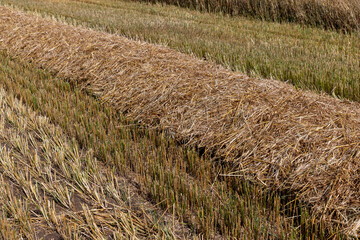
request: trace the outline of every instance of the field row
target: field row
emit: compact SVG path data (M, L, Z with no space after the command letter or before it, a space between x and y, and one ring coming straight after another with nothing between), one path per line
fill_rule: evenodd
M220 176L228 171L211 162L211 158L199 157L197 152L181 147L163 135L143 128L137 124L125 120L117 112L82 92L78 88L35 67L2 53L1 58L0 85L7 90L9 96L14 95L39 114L49 118L37 117L31 111L25 110L35 118L40 118L49 126L48 121L59 126L62 130L50 124L49 128L58 131L47 135L53 142L42 142L36 138L40 145L46 144L59 160L52 163L57 179L69 185L48 182L46 186L51 190L46 196L51 204L50 209L57 205L61 211L52 214L51 221L64 218L71 223L74 212L82 216L81 208L88 209L94 216L90 215L91 222L76 222L70 227L79 225L78 231L80 238L89 233L107 236L119 232L128 236L151 238L201 238L226 239L230 236L246 239L262 238L271 239L297 239L300 235L308 236L320 233L325 230L307 228L301 232L294 228L299 224L309 226L313 224L311 219L307 219L308 213L296 208L296 203L289 203L288 208L281 208L279 196L259 187L251 186L237 178ZM58 228L51 222L44 222L42 217L32 214L31 209L36 213L36 206L30 209L23 209L25 215L30 214L29 218L24 218L24 223L32 222L39 217L39 224L44 224L48 234L68 234L62 226ZM10 232L15 222L11 222L14 215L10 213L2 218L4 225L1 229L9 229L8 235L17 234L29 237L36 232L36 225L31 224L28 233L19 231ZM46 158L40 158L36 166L30 165L22 171L25 176L31 174L48 174L49 168ZM128 228L121 225L111 225L108 232L102 223L118 216L124 212L130 214L125 220ZM19 154L17 148L11 148L10 152L18 157L12 167L19 167L27 158ZM5 206L12 207L18 200L28 204L34 203L32 199L20 195ZM37 186L35 178L22 180L23 187ZM72 171L64 169L68 160L68 168L78 164L82 165L77 171L78 177ZM303 219L284 218L285 211L291 216L304 215ZM57 153L59 150L76 152L69 155ZM30 124L34 132L41 130L38 125ZM101 215L105 212L110 215L106 220ZM17 145L22 149L27 145L21 142ZM114 202L113 198L122 200L124 204ZM122 207L122 212L115 212L118 205ZM11 174L1 168L2 175ZM77 211L65 207L75 205ZM30 153L36 151L30 146ZM33 167L47 167L48 170ZM30 117L25 115L23 121ZM146 200L156 204L150 205ZM135 213L133 219L130 213ZM141 198L145 203L141 205Z
M358 101L360 100L360 42L358 34L345 34L308 27L301 25L285 23L273 23L239 17L226 17L215 14L202 13L172 6L152 5L131 1L105 0L101 1L93 0L59 0L55 1L45 0L0 0L1 4L9 4L28 11L34 11L72 24L84 26L128 37L135 40L143 40L154 43L166 45L182 52L192 54L199 58L216 62L230 69L242 72L254 77L278 79L292 84L297 87L326 93L333 96Z
M178 221L177 217L161 209L147 200L145 195L139 194L139 190L129 174L124 177L113 165L105 164L97 159L92 148L81 148L79 142L73 138L69 138L63 130L50 123L49 118L37 114L1 88L0 93L0 239L39 239L43 237L47 239L122 239L126 238L137 239L175 239L182 238L189 239L195 237L185 224ZM31 103L34 108L41 108L42 102L37 100L29 91L21 88L21 78L31 77L31 74L14 76L8 61L7 56L1 55L0 69L8 68L0 74L0 83L3 87L8 81L23 90L25 95L32 98ZM32 69L32 74L44 77L40 70ZM51 99L50 94L46 96L48 101L57 101L56 96ZM36 82L27 82L33 87L38 87ZM22 67L16 69L31 70ZM17 77L12 80L8 77ZM74 99L81 101L79 97ZM52 80L46 78L42 80Z
M119 159L138 175L137 182L149 189L154 199L167 208L172 207L177 216L207 236L243 236L245 230L252 236L266 236L274 234L270 219L281 209L279 198L271 193L275 188L282 194L291 193L311 210L311 216L303 221L304 212L296 213L302 217L290 221L277 221L276 235L283 237L294 221L312 222L314 217L327 224L328 231L338 231L330 228L339 226L349 233L356 234L358 230L357 218L359 213L357 184L359 176L358 170L359 146L359 108L357 103L346 102L297 90L286 84L276 81L252 79L217 66L161 47L134 41L100 32L77 28L8 9L1 8L1 46L13 54L20 56L67 79L73 86L77 86L111 104L116 114L123 113L127 117L136 121L125 125L141 123L146 126L155 128L155 132L123 132L118 124L107 125L112 116L102 116L83 107L74 113L68 110L63 114L66 124L58 123L70 132L74 132L81 146L94 149L99 159L119 165ZM186 153L183 148L163 135L157 136L163 131L177 140L205 151L205 158L195 153ZM61 118L52 110L59 104L59 98L51 103L45 96L30 98L35 108L40 100L45 101L58 122ZM261 220L251 212L252 206L244 207L254 195L263 196L254 204L260 211ZM35 81L24 80L28 86L16 94L25 98L29 88L31 94L38 89L31 86ZM264 186L243 186L243 178ZM7 80L7 89L18 89L19 81L12 83ZM146 137L138 147L134 146L143 133ZM250 220L244 219L246 211L250 211ZM80 120L85 122L82 129L76 122ZM153 155L154 143L160 151ZM306 229L305 234L313 233L314 229ZM54 91L48 86L45 95ZM298 204L288 197L293 207ZM290 212L300 211L295 206ZM249 187L253 192L247 196ZM260 232L258 226L266 227ZM126 136L125 142L118 141ZM278 213L275 218L282 218ZM74 114L74 120L69 119Z
M153 237L180 237L189 238L203 235L208 238L246 237L253 238L340 237L342 233L356 235L359 230L359 194L358 190L359 174L359 103L342 101L297 90L286 84L277 81L255 79L229 71L220 66L196 59L166 48L82 28L77 28L1 7L0 46L14 56L18 56L67 80L67 83L5 54L3 60L4 71L3 86L10 94L14 94L40 113L46 115L76 141L80 152L87 156L89 151L98 160L121 176L130 175L142 197L160 205L165 216L169 211L174 218L171 226L165 220L164 227L157 228L157 222L144 218L141 226L148 226ZM96 7L119 10L114 5L92 4ZM95 189L95 195L108 196L105 188ZM180 229L174 229L174 221L183 222L188 226ZM89 1L69 1L76 4L89 6ZM99 98L102 103L84 94L83 90ZM200 153L185 147L179 143L196 148ZM117 233L121 226L113 226L112 231ZM96 227L103 229L102 222L97 222ZM30 77L32 70L36 72L35 77ZM88 174L92 175L91 171L83 167ZM39 6L44 6L45 2L39 2ZM122 118L120 114L124 114L127 120Z
M359 2L355 0L334 0L330 1L324 0L299 0L295 1L289 0L179 0L141 0L145 2L173 4L178 6L187 7L199 10L211 12L218 12L235 16L246 16L269 21L286 22L293 22L331 29L347 31L358 31L360 24L360 9ZM92 0L82 0L80 1L102 4L100 2Z

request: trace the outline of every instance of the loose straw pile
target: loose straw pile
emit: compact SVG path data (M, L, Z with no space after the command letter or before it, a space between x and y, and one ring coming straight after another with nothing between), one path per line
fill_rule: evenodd
M353 234L359 233L360 215L360 104L335 99L297 90L287 84L271 80L253 79L208 62L202 61L167 48L131 40L121 37L67 25L54 21L0 7L0 48L34 63L76 83L110 103L129 118L166 131L177 139L193 146L204 147L216 157L235 164L237 168L235 175L242 175L272 188L296 192L301 200L309 204L315 214L325 220L340 222Z

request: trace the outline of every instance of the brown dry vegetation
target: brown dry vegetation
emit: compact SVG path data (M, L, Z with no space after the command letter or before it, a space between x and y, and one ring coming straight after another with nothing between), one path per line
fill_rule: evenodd
M185 222L197 236L210 239L234 237L240 239L297 239L303 236L323 237L336 234L337 238L342 236L337 233L337 229L329 230L314 224L314 218L310 217L306 210L297 207L298 202L289 197L284 201L278 195L258 186L250 185L238 178L223 176L229 171L225 165L215 163L190 149L179 146L164 136L126 120L114 110L61 79L55 78L48 73L20 60L0 53L0 84L11 94L16 96L38 113L48 116L51 121L61 127L72 140L78 143L82 153L92 151L97 160L103 163L118 176L129 180L119 187L121 196L129 196L132 201L127 201L131 206L140 199L131 194L133 185L138 193L161 207L163 211L145 205L144 209L159 227L163 226L163 214L167 220L167 212L173 213L168 221L173 228L165 227L166 236L191 237L182 230L181 225L174 224L177 215L181 222ZM108 193L107 185L97 188L99 193ZM101 171L100 167L90 171ZM293 217L287 219L283 214ZM13 200L9 206L17 203ZM8 214L4 219L11 218ZM283 208L281 202L286 203Z
M88 0L84 1L74 0L0 0L0 4L8 4L22 10L33 12L69 23L124 36L131 39L144 41L168 46L176 50L204 59L218 63L234 71L243 72L252 77L269 78L288 82L299 88L323 92L336 97L360 101L360 40L357 34L343 34L297 24L275 23L242 17L229 17L218 14L211 14L168 5L152 4L147 4L140 2L130 2L123 0Z
M13 239L86 239L164 239L193 238L190 231L172 215L163 211L140 196L131 182L120 175L113 167L105 165L97 160L92 149L85 150L79 148L77 141L68 139L61 129L51 124L48 118L37 115L18 100L0 89L0 239L8 240ZM157 220L154 215L155 211L162 216Z
M294 22L327 28L348 31L358 31L360 24L360 3L356 0L142 0L142 1L155 3L159 2L176 5L184 7L188 7L211 12L220 12L234 16L235 15L242 15L249 16L266 20L282 22L285 21ZM87 0L80 0L86 2L90 2Z
M252 79L168 49L111 35L73 27L7 9L1 7L0 46L5 49L52 71L98 96L131 119L159 129L163 129L178 140L190 145L205 148L208 153L232 166L227 175L251 180L273 189L296 192L299 199L310 207L314 215L328 223L339 223L349 232L356 235L359 230L359 183L360 115L359 104L330 98L296 90L289 85L275 81Z

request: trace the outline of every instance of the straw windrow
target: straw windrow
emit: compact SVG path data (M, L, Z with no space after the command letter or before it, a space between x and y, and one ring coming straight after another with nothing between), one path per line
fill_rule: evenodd
M165 48L99 32L74 27L1 7L0 20L0 47L48 69L73 83L79 84L88 91L100 97L130 118L152 127L164 130L178 140L192 146L204 148L215 157L233 165L235 170L228 175L240 176L283 191L294 191L302 201L312 207L313 212L324 220L340 222L355 234L359 231L358 222L360 218L359 168L360 148L360 104L343 101L296 90L289 85L276 81L252 79L240 74L231 72L220 67Z

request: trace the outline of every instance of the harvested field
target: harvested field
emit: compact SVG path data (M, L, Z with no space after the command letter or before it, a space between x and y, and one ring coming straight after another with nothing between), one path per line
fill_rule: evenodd
M325 92L331 95L356 101L360 101L360 38L355 34L342 34L338 32L324 30L299 24L275 23L242 17L229 17L218 14L210 14L169 5L151 4L122 0L88 0L84 1L74 0L0 0L1 4L10 5L25 11L34 12L40 15L57 19L72 24L82 26L123 36L131 39L164 45L187 54L218 63L234 71L243 72L252 77L276 79L290 83L299 88L321 92Z
M37 115L17 99L0 89L0 239L59 239L167 239L192 238L190 230L171 215L161 210L140 196L129 180L119 175L112 167L104 165L95 158L93 150L83 151L76 141L68 139L61 129L51 124L48 118ZM161 218L155 219L152 215L155 210L162 214Z
M105 102L111 103L116 109L135 121L139 121L148 126L165 131L176 139L189 145L205 148L208 153L232 166L234 170L227 175L243 177L274 189L296 192L299 199L310 206L314 215L329 223L333 222L340 223L348 231L355 235L359 232L359 185L360 112L358 103L343 101L296 90L289 85L276 81L252 79L240 74L234 73L212 64L192 58L168 49L107 34L73 27L0 7L0 47L52 71L98 96Z
M360 6L358 1L354 0L294 0L232 0L228 1L220 0L141 0L148 2L163 2L168 4L172 4L184 7L188 7L210 12L220 12L234 16L239 15L249 16L265 20L284 22L285 21L294 22L327 28L348 31L358 31L360 23ZM79 0L86 2L91 2L95 4L100 4L99 2L92 0Z
M219 176L228 172L226 168L212 163L209 159L201 157L195 152L177 145L171 140L148 129L143 129L136 125L129 122L106 104L102 104L93 97L70 85L62 79L56 78L47 72L25 62L0 52L0 83L8 93L16 96L38 113L48 116L51 122L59 125L70 138L78 143L82 152L92 151L97 160L109 167L116 172L118 177L123 177L129 181L124 182L125 191L120 191L123 197L129 196L136 202L138 198L133 198L133 185L138 194L161 208L153 210L152 206L144 206L144 210L149 210L149 216L162 226L162 216L168 219L166 212L171 212L170 223L174 223L173 218L178 216L180 225L175 228L164 228L168 233L177 237L190 238L185 228L181 231L182 222L191 228L194 238L219 239L227 239L232 236L241 239L297 239L303 236L318 236L326 232L320 227L311 228L313 219L308 217L304 217L302 223L304 230L299 231L295 218L287 218L282 215L286 210L290 216L308 216L308 212L291 206L296 204L289 203L285 209L281 207L279 196L259 187L250 185L238 178ZM337 233L335 229L330 232Z

